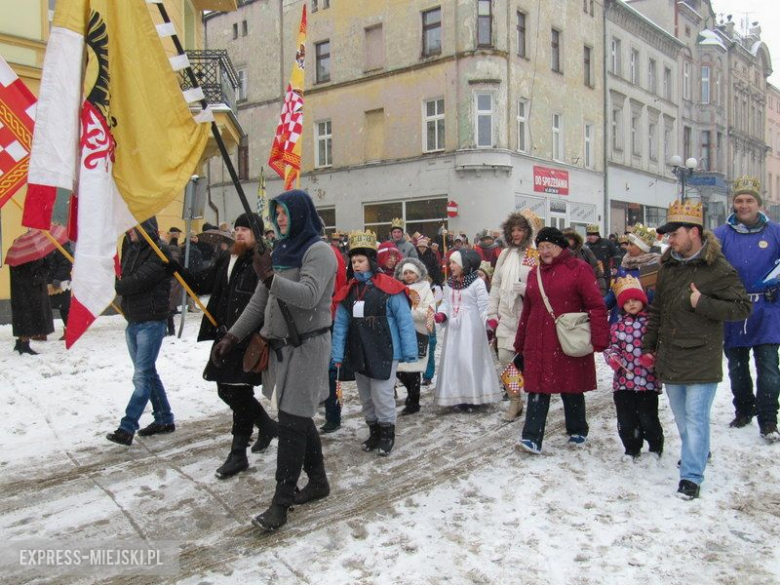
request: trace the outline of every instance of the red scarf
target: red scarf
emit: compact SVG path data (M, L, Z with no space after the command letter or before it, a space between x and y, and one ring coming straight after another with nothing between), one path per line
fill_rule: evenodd
M397 294L403 291L409 300L409 292L407 287L399 281L384 274L379 273L372 276L371 281L377 289L390 295ZM352 278L349 282L338 291L333 298L333 303L339 303L348 297L353 286L359 284L358 279Z

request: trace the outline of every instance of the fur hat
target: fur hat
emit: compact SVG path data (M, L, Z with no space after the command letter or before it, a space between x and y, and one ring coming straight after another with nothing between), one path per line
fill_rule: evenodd
M569 247L568 241L562 232L556 228L552 227L545 227L541 229L536 237L535 242L538 248L540 243L545 242L553 243L564 249Z
M524 212L514 212L509 214L502 224L503 238L506 246L524 248L532 241L534 228L530 220ZM525 235L519 246L515 246L512 242L511 229L516 226L525 230Z
M397 280L402 280L404 270L411 270L418 274L420 281L425 280L428 276L428 272L426 267L420 260L413 258L405 258L396 266L394 275Z

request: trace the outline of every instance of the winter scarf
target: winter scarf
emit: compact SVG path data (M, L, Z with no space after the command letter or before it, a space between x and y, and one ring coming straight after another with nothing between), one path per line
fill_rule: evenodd
M758 233L758 232L762 231L769 220L765 214L759 211L757 223L751 227L746 226L738 221L734 212L727 218L727 224L733 229L739 233L744 234Z
M447 282L449 287L456 290L468 288L479 276L477 270L481 263L481 258L475 251L468 249L461 249L451 255L451 259L463 267L463 274L459 277L450 277Z
M639 269L640 267L655 263L659 263L661 255L657 253L646 253L635 257L631 257L627 254L622 258L621 267L628 270Z
M302 267L303 257L311 245L321 240L321 233L323 226L312 200L306 192L299 190L292 190L281 194L269 203L269 213L280 239L273 251L272 258L274 269L281 270ZM281 234L276 218L276 206L282 206L286 211L288 219L288 227L287 234Z

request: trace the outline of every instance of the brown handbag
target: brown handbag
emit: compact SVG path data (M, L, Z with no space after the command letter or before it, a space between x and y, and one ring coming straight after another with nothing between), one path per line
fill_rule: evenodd
M268 366L269 354L269 343L258 333L256 332L251 335L250 341L243 358L243 368L246 373L260 373L266 370Z

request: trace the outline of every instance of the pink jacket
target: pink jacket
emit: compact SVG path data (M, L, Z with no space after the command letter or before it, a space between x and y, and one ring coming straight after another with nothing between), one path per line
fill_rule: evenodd
M652 391L661 392L661 384L657 381L653 372L646 369L640 362L642 340L647 327L647 313L641 312L636 315L621 312L619 320L610 327L610 346L602 353L607 363L613 358L620 362L622 367L613 374L613 390Z

